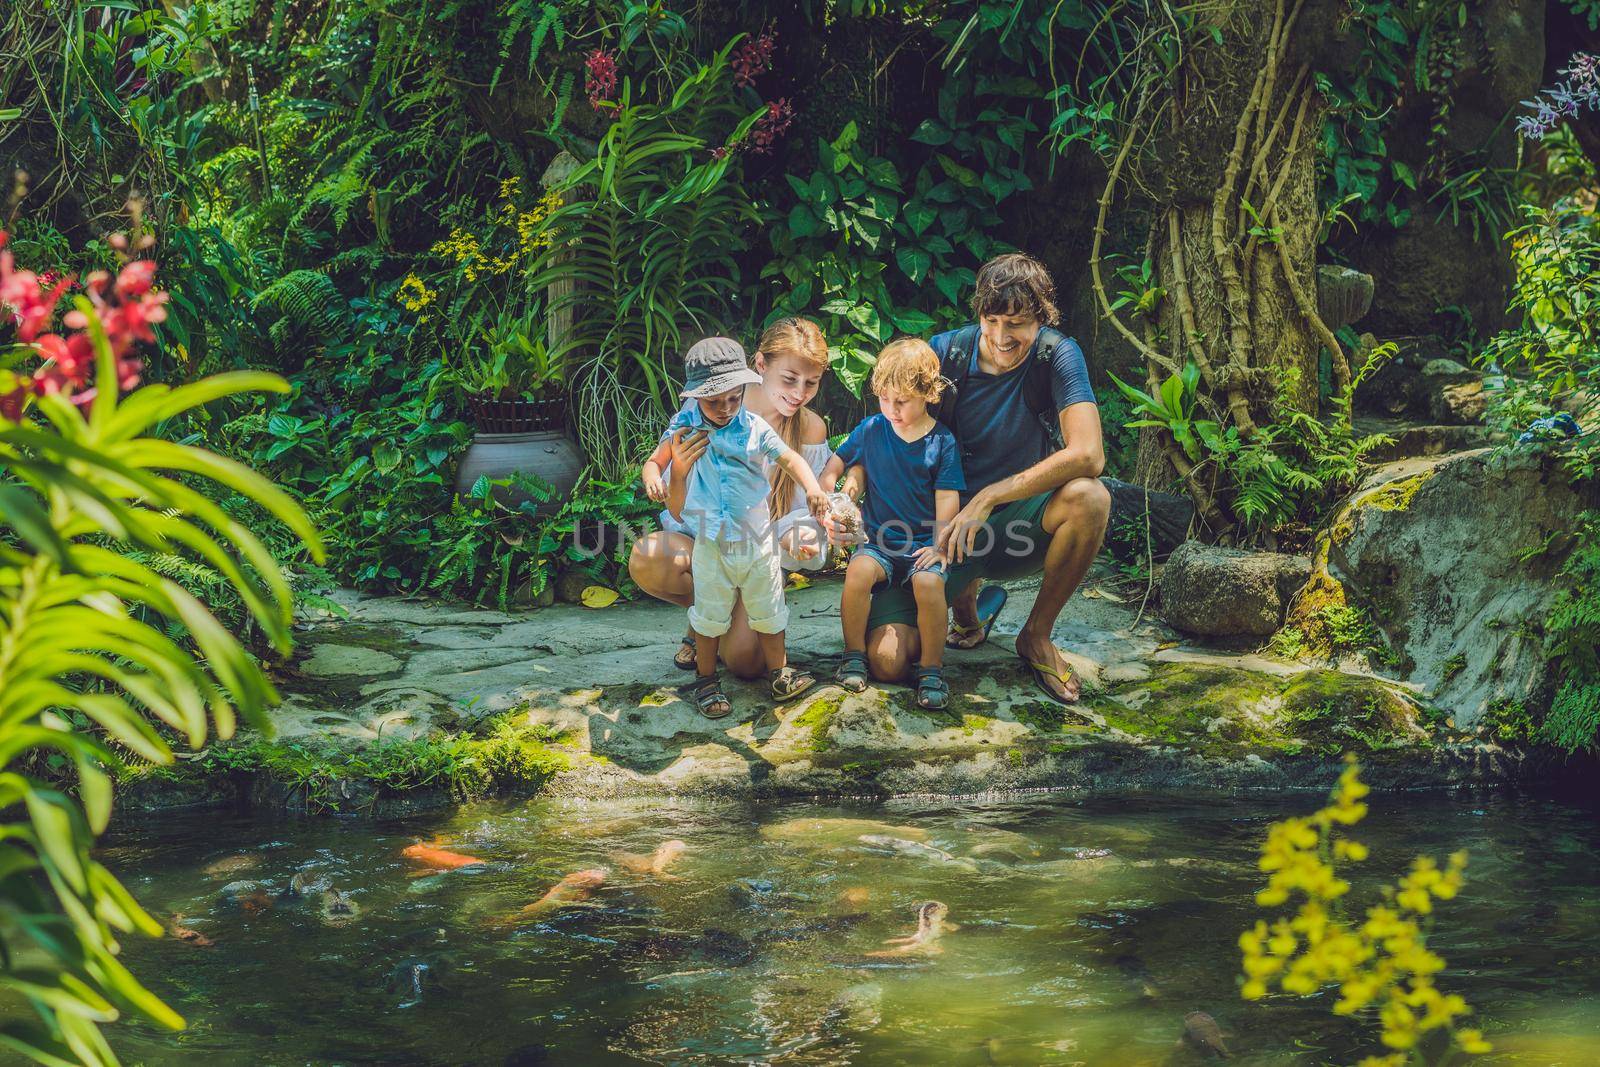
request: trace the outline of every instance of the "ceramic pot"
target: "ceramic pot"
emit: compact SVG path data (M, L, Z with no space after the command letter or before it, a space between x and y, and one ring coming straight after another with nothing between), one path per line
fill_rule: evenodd
M540 513L557 511L572 493L586 465L586 456L565 434L566 397L534 402L471 398L468 404L478 431L462 459L454 483L458 494L466 494L481 476L499 480L517 471L549 484L554 489L551 498L537 505ZM533 497L510 486L496 489L496 498L512 508Z

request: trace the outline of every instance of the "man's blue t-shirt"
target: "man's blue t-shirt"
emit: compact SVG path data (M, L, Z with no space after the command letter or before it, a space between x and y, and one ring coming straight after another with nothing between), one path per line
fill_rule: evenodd
M909 555L932 543L936 520L935 491L964 489L965 483L956 438L938 421L925 435L913 441L904 441L881 413L861 421L836 453L847 469L860 463L866 472L866 499L863 514L864 533L871 542L890 555Z
M978 369L978 344L972 346L970 370L956 397L956 419L967 486L962 502L989 485L1035 465L1055 450L1052 436L1029 405L1026 391L1032 380L1029 370L1035 360L1046 356L1037 350L1041 341L1036 340L1033 348L1017 367L997 376ZM1072 404L1095 401L1082 350L1073 338L1065 338L1048 354L1053 405L1057 414ZM936 334L929 343L943 362L959 330Z

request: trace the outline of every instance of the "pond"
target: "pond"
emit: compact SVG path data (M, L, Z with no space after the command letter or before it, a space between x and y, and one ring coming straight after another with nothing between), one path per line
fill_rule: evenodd
M1248 1005L1237 997L1237 934L1253 921L1257 847L1271 819L1312 811L1322 798L1305 794L1236 798L1032 794L972 800L898 800L879 804L537 801L469 806L429 821L378 824L350 819L260 822L203 813L126 823L107 838L102 856L150 909L213 942L127 939L127 962L191 1022L181 1035L122 1025L112 1035L126 1062L158 1064L602 1064L653 1063L1178 1065L1205 1062L1203 1052L1178 1044L1188 1012L1209 1012L1237 1064L1350 1063L1376 1050L1370 1029L1328 1013L1330 1001ZM1463 896L1441 905L1433 944L1451 963L1438 984L1467 998L1498 1050L1475 1063L1592 1064L1600 1054L1600 902L1592 862L1600 846L1593 810L1530 797L1378 794L1355 835L1373 849L1351 897L1362 901L1420 852L1438 857L1465 847L1472 855ZM432 875L402 851L434 839L485 864ZM602 866L611 872L599 887L573 884L568 906L524 910L567 874ZM946 904L952 928L901 953L890 940L913 934L928 901ZM664 850L658 875L643 858L673 839L686 848Z

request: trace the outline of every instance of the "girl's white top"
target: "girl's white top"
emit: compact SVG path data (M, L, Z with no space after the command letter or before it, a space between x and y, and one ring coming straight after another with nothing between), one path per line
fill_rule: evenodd
M793 487L790 509L773 524L773 534L780 540L798 525L807 525L816 530L820 550L813 559L803 561L793 558L786 549L782 552L781 561L785 570L820 570L825 565L829 546L825 533L809 512L803 490L797 485ZM813 444L804 444L798 450L813 472L820 477L833 453L825 441ZM663 510L659 516L662 529L692 537L693 531L672 517L668 511ZM773 464L767 463L764 473L770 478Z

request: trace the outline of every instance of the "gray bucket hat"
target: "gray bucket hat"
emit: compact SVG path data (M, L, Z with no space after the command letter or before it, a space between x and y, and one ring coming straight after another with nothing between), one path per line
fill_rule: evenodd
M685 384L681 395L685 398L701 398L726 392L740 385L759 383L763 378L748 366L746 352L737 341L726 337L711 337L700 341L689 348L685 355Z

